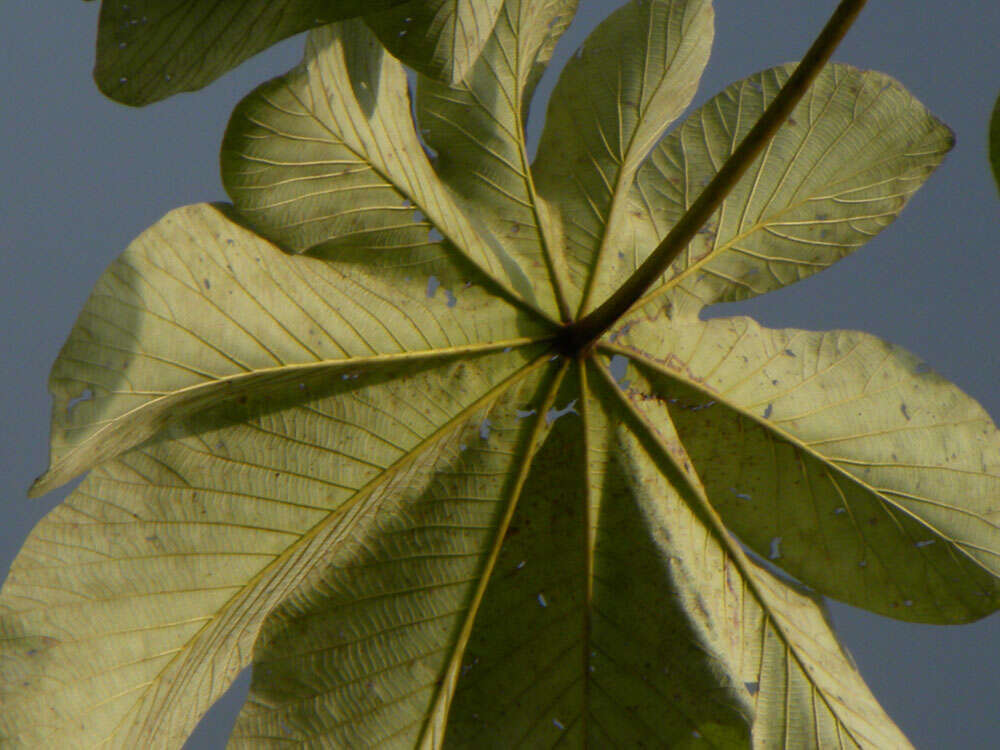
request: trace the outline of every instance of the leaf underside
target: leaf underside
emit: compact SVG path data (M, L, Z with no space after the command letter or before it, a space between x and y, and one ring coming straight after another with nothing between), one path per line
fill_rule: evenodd
M363 15L380 34L392 52L421 72L456 81L475 60L494 23L502 0L237 0L134 0L128 3L106 0L101 3L94 77L100 89L113 100L140 107L181 92L200 89L250 57L294 34L340 20Z
M813 274L848 254L891 222L951 146L951 133L889 77L836 64L827 70L704 229L646 296L586 353L568 357L552 348L561 324L595 307L643 261L715 173L791 72L784 66L739 81L660 138L691 100L712 40L712 8L706 0L635 0L609 16L569 63L553 94L538 158L531 163L523 135L531 93L576 8L576 0L506 0L500 4L426 3L405 22L434 43L391 40L390 51L420 68L412 111L405 71L382 43L410 2L378 19L346 21L311 31L303 65L257 89L236 108L222 147L223 179L233 206L195 205L172 212L133 242L99 281L54 366L51 465L32 490L41 493L89 470L80 486L30 534L0 594L0 738L11 747L177 747L241 669L253 664L253 684L230 741L234 747L506 747L591 746L908 748L908 743L870 694L830 628L822 595L912 622L954 623L980 618L1000 607L1000 437L982 408L911 355L866 333L767 330L748 318L700 320L703 306L766 292Z

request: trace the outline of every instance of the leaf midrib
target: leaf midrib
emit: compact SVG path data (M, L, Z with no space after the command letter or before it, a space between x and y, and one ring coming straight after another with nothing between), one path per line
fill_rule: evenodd
M831 703L825 692L812 680L812 672L802 661L797 649L785 631L786 624L771 612L766 596L757 582L752 566L742 549L733 539L725 525L699 486L692 482L671 452L662 442L659 435L644 416L625 395L604 367L596 366L605 381L605 385L614 393L619 401L641 427L646 436L659 450L662 458L668 461L682 480L689 494L694 496L696 507L710 522L707 526L718 543L737 566L746 589L750 590L765 616L761 626L762 632L766 632L766 623L770 623L783 642L786 650L808 681L814 693L818 694L832 715L837 718L837 724L862 748L867 744L860 741L853 730L845 725L840 713ZM852 713L851 709L845 705L844 709ZM600 348L612 349L600 344ZM636 358L633 352L630 358ZM786 721L789 714L786 710Z
M722 394L712 390L702 383L688 379L663 367L636 350L601 341L597 346L607 354L624 356L665 377L712 398L745 419L753 422L766 431L774 433L776 437L816 460L843 479L858 486L898 512L906 516L950 544L952 549L956 549L977 568L991 576L995 574L965 550L966 544L937 529L933 524L887 497L877 488L838 465L836 461L820 453L788 431L732 403ZM977 519L995 528L997 525L976 514Z
M96 462L86 458L92 446L126 425L135 424L145 414L162 412L175 402L193 401L214 390L225 391L226 400L238 397L252 387L255 382L273 377L278 378L281 382L298 374L304 376L328 369L332 375L342 370L385 368L407 362L420 362L454 358L499 350L520 348L546 342L545 337L520 337L493 342L389 354L378 354L365 357L329 359L255 369L180 388L149 400L116 417L89 423L104 425L66 452L41 476L32 484L28 494L33 497L43 494L91 467L97 462L111 459L135 445L128 445L114 453L101 457ZM185 412L167 418L161 426L141 441L149 440L172 424L186 417ZM74 429L84 429L89 425L75 425Z
M774 200L774 196L784 183L787 173L793 168L794 159L790 160L785 174L775 187L772 195L761 210L762 219L756 222L744 231L739 232L720 246L715 246L692 265L688 265L684 270L668 279L649 291L632 306L632 310L638 309L654 299L680 285L682 281L700 269L705 265L733 248L744 239L759 231L766 230L786 213L800 208L807 203L819 199L834 200L837 194L829 194L829 190L837 185L846 183L862 174L876 169L884 164L902 157L909 157L915 155L908 151L904 153L895 153L884 159L868 164L862 169L843 176L838 175L838 179L820 186L826 189L827 193L821 196L808 196L791 203L771 214L764 216L767 207ZM828 145L823 155L815 164L819 165L836 143L846 135L850 126L840 133L834 143ZM764 164L774 142L773 140L768 143L766 151L761 157L761 163L756 172L756 178L762 173ZM905 181L912 179L909 171L881 181ZM882 201L897 196L893 194L888 196L879 196L864 202ZM718 210L721 216L729 202L727 197ZM901 195L908 199L920 185L916 185L910 192ZM809 136L807 132L798 148L803 148ZM824 109L831 104L833 97L832 93L824 105ZM878 138L881 133L875 133L865 145ZM869 108L873 106L882 92L880 91L874 100L868 104ZM841 221L850 221L860 218L870 218L851 216ZM843 243L832 243L837 247L850 247ZM685 196L685 202L689 206L693 202ZM685 174L685 191L689 185ZM778 259L768 256L766 260L773 261ZM806 264L802 261L793 260L797 264ZM803 183L808 178L808 174L801 179ZM855 191L862 188L852 188L848 192ZM749 204L749 199L744 206L744 211ZM923 132L920 137L926 137L927 133ZM811 225L817 221L804 222ZM887 214L893 217L897 212ZM811 97L816 94L811 89ZM837 81L838 88L842 81ZM812 123L810 123L810 133L812 128ZM802 239L795 241L801 243Z
M197 632L191 635L175 656L159 671L160 675L169 670L190 651L190 645L196 641L229 611L243 594L271 577L278 568L311 541L334 526L371 496L376 490L404 470L440 439L467 421L474 413L493 401L549 361L550 354L544 351L540 356L516 370L446 422L407 453L360 488L306 532L239 588L236 594L218 609ZM158 703L147 710L141 727L136 728L132 714L139 702L134 703L111 732L100 744L105 744L129 722L140 735L149 735L161 722L154 715L159 714L172 703L172 697L182 686L179 679L170 685L165 696ZM299 583L313 568L308 565L306 570L298 575ZM146 683L144 687L148 692L148 686L157 683L157 677Z
M627 199L630 191L626 187L626 182L631 185L643 162L635 159L632 152L635 147L635 139L640 129L639 125L645 121L647 109L643 107L639 112L635 126L619 159L615 185L611 193L611 199L605 219L602 224L601 236L595 261L587 280L586 285L576 317L581 317L593 308L591 302L597 279L604 261L611 253L607 250L613 222L621 220L620 204ZM666 82L671 68L684 46L683 41L686 34L686 28L682 28L679 35L680 43L676 45L670 60L664 63L663 73L646 103L653 101ZM650 47L647 40L642 77L642 90L644 94L647 85L645 73L649 65ZM646 143L641 145L640 151L648 151L651 145L663 133L662 128ZM647 38L652 32L652 24L647 24ZM668 12L672 18L675 8L672 3ZM698 14L694 13L689 23L694 22ZM669 28L670 19L666 23ZM652 13L651 6L648 12Z
M477 615L501 553L508 529L512 520L535 457L542 444L541 438L549 429L547 414L553 405L563 379L571 364L565 359L549 387L535 416L527 447L503 514L494 536L493 544L478 576L479 581L462 623L458 638L454 645L422 727L421 734L417 741L417 748L437 747L439 743L431 744L437 736L437 725L434 719L438 711L442 711L446 730L447 716L462 660Z
M338 144L353 154L385 183L388 188L397 191L411 202L413 210L419 210L443 236L446 241L445 247L453 248L462 259L471 265L502 292L503 296L521 309L550 324L555 323L544 312L520 294L490 268L486 268L470 254L466 248L454 236L452 222L441 222L437 211L433 211L423 202L418 200L411 189L402 186L388 176L379 165L373 162L369 155L360 152L341 135L332 130L318 115L315 109L302 99L288 81L282 80L283 88L301 108L305 116L312 120ZM442 184L441 196L445 198L453 212L467 223L470 235L477 235L463 209L452 197L446 186ZM313 75L318 76L320 85L325 85L326 75L321 72L310 72L311 63L305 62L299 68L305 79L305 89L311 92ZM421 147L418 154L412 155L434 180L439 180L436 172L428 162ZM293 113L278 107L264 97L269 105L292 116L303 116L303 114ZM483 257L492 258L486 242L482 242Z

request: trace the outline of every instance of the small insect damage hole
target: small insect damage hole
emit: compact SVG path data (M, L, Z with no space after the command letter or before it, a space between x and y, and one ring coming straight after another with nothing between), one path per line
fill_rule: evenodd
M77 405L83 402L89 401L93 399L95 395L91 388L86 388L77 396L70 399L66 405L66 416L68 417L72 416L73 411Z
M610 338L612 342L616 341L619 337L623 337L627 335L633 324L631 323L626 323L625 325L611 333ZM614 355L613 360L620 357L624 359L621 355Z
M446 306L450 308L454 308L458 302L456 295L450 289L442 287L441 282L436 276L432 275L428 279L425 292L428 299L433 299L436 295L438 289L442 289Z
M440 280L435 276L433 275L428 278L426 289L426 296L430 299L434 297L441 284Z
M553 408L548 411L546 415L546 423L549 424L566 415L571 413L575 414L579 414L575 407L578 399L573 399L562 409Z
M624 355L617 354L612 357L608 366L609 371L612 377L624 390L628 383L624 380L627 370L628 364L628 360Z
M779 536L771 539L770 544L769 559L773 560L781 558L780 546L783 538Z
M409 97L410 107L410 113L414 123L419 123L420 121L417 110L417 100L416 91L418 86L416 72L411 69L407 69L406 73L407 79L407 92ZM438 154L436 150L431 145L428 140L432 133L432 129L428 127L414 128L420 144L430 162L433 163L437 160ZM410 23L411 19L407 18L405 22Z

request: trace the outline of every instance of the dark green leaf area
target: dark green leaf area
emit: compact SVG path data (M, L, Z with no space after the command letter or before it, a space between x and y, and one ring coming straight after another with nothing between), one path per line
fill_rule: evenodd
M317 26L400 4L403 0L221 0L214 2L199 0L134 0L126 3L107 0L101 4L94 76L99 88L112 99L128 105L143 106L181 92L200 89L253 55L292 35Z
M743 685L720 684L723 661L704 634L704 611L688 610L683 567L671 563L676 553L653 511L635 494L621 451L620 434L604 410L613 404L604 392L580 390L580 364L572 366L547 418L554 418L548 438L536 455L505 537L466 649L448 724L447 747L549 747L564 743L570 746L638 747L645 743L665 747L746 747L751 710Z

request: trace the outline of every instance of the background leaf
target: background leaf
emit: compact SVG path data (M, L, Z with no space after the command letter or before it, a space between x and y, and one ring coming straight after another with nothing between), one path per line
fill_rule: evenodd
M387 8L407 0L223 0L215 2L196 0L131 0L127 3L105 0L101 5L94 76L101 90L116 101L137 106L148 104L181 92L199 89L250 57L287 37L313 27L364 13L379 7Z

